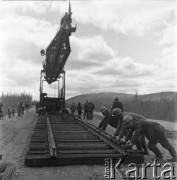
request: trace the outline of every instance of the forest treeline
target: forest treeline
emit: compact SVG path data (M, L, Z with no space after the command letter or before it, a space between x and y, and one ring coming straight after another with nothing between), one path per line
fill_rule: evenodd
M152 119L157 119L162 120L171 121L175 122L177 117L177 102L175 99L171 100L165 99L163 99L159 101L144 101L138 100L122 101L125 113L126 112L131 112L143 115L144 116L147 118ZM99 111L100 106L104 105L105 106L110 109L112 103L108 102L103 102L93 101L95 105L95 110L98 111Z
M28 93L24 93L26 92L18 94L16 93L2 93L2 95L0 97L0 101L3 105L3 114L5 115L7 114L7 110L8 108L12 109L12 107L15 111L16 113L17 111L17 106L20 101L26 103L30 104L28 105L30 106L32 102L32 95Z
M162 120L171 121L175 122L177 118L177 99L176 95L172 98L173 97L168 98L163 96L157 99L153 98L146 99L146 100L141 97L137 95L135 95L130 98L126 98L122 97L121 102L123 103L124 111L127 112L131 112L143 115L147 118L151 119ZM99 93L98 95L94 95L94 99L93 97L89 98L91 96L87 95L89 96L84 95L82 98L82 95L77 97L71 98L67 101L71 104L73 102L76 104L81 101L82 107L85 101L91 99L95 106L95 110L99 112L100 107L103 105L110 109L114 100L115 99L111 96L110 98L110 93L107 97L105 93L101 97Z

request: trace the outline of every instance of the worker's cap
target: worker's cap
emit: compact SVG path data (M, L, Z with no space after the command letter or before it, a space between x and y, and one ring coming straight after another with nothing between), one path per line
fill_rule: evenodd
M126 115L123 119L123 125L125 125L129 123L133 120L133 117L129 115Z
M114 108L112 111L112 116L115 116L121 114L121 109L119 108Z
M108 110L105 106L101 106L100 108L100 112L102 112L102 113Z

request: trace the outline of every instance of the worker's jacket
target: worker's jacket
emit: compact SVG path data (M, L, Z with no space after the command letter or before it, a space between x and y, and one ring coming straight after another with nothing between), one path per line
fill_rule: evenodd
M121 109L121 112L125 111L123 109L122 103L119 101L114 101L112 107L111 108L111 112L114 108L118 108Z
M81 105L77 105L77 110L80 114L82 111L82 106Z
M162 134L164 132L164 128L160 124L155 122L149 121L142 119L135 119L131 128L130 132L128 136L130 137L128 138L132 137L131 140L132 144L136 144L136 143L142 135L145 135L148 140L150 141L154 141L155 139L159 139L159 138Z
M87 101L84 105L84 110L87 110L88 109L88 105Z
M115 128L116 128L116 135L118 135L120 131L122 124L122 119L120 115L116 116L111 116L113 115L109 112L102 120L99 125L98 128L103 128L101 129L105 130L108 124L112 127Z

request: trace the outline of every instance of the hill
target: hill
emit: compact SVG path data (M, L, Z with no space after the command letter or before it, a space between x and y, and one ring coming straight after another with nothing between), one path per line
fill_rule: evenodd
M82 105L84 104L86 100L91 101L92 101L95 107L95 111L99 111L100 107L104 105L105 106L110 109L115 97L118 97L123 104L124 110L124 111L128 112L132 112L143 115L144 116L150 119L157 119L176 122L177 112L177 92L163 92L150 94L140 95L125 94L121 93L109 92L105 92L103 93L99 93L85 94L73 97L67 100L66 103L67 107L71 107L70 106L73 102L78 105L79 101Z
M115 97L118 97L120 101L125 102L123 101L135 100L136 98L142 101L160 101L165 99L168 100L172 100L177 98L177 92L162 92L149 94L141 95L126 94L122 93L110 92L100 92L102 93L98 93L84 94L80 95L67 99L66 103L71 104L72 102L77 103L79 102L84 103L86 100L91 101L105 102L106 101L112 103Z

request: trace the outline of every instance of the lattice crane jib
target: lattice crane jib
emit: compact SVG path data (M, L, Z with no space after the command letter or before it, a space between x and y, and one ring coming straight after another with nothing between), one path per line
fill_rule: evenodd
M68 57L71 51L69 38L71 34L71 33L76 31L76 26L74 27L73 28L71 24L72 22L71 14L72 15L70 3L69 4L69 10L65 14L61 20L60 27L55 36L49 45L46 49L46 58L44 64L43 62L43 66L45 74L45 80L50 84L56 81L59 76L62 72ZM45 51L43 50L41 50L41 55L45 53Z

